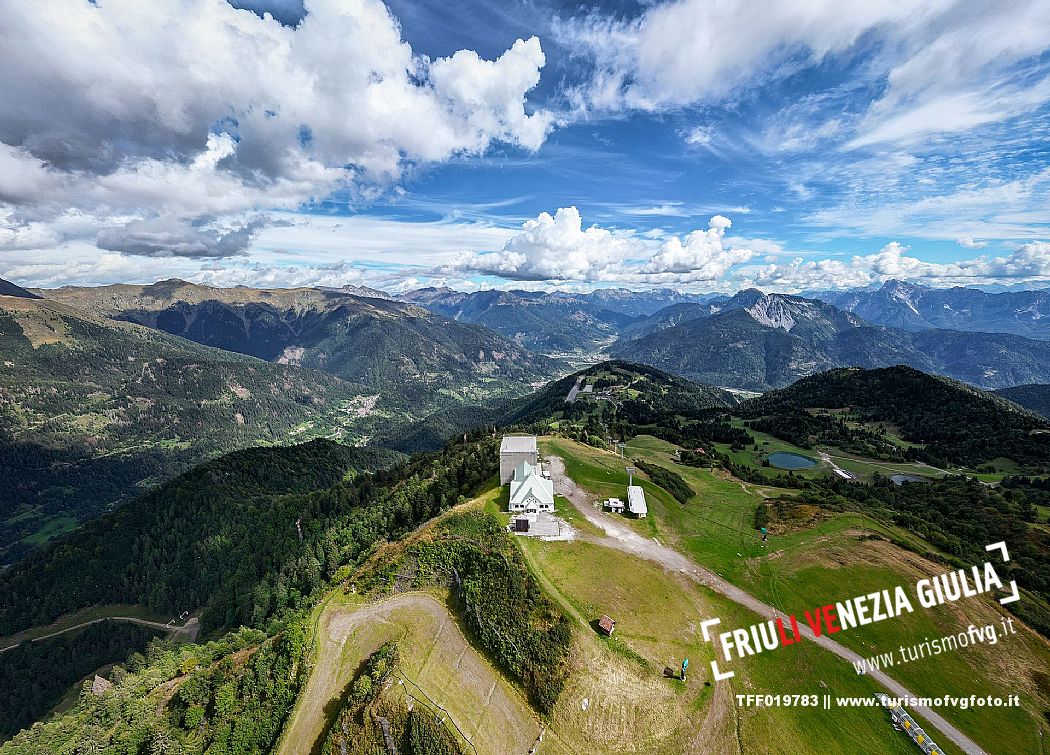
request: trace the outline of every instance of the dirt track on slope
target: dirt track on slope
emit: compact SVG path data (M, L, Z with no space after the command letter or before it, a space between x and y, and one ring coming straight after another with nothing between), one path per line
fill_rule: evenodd
M37 642L58 636L106 621L117 621L131 623L168 632L174 635L185 634L190 642L195 641L199 628L196 617L192 617L182 625L176 626L134 617L120 616L106 616L87 621L29 639L28 642ZM18 647L21 643L16 643L0 648L0 654Z
M555 492L567 498L586 519L604 532L606 537L587 535L582 538L603 546L614 548L660 564L669 570L678 572L766 618L787 617L784 613L750 595L713 572L697 565L681 553L640 535L623 520L600 512L595 508L589 495L566 476L563 460L556 456L548 456L546 461L554 482ZM986 755L984 750L932 709L917 705L910 707L968 755ZM824 635L816 637L808 625L803 624L800 633L827 650L852 664L861 660L861 656ZM881 671L869 671L868 675L883 685L892 697L919 697Z
M421 664L419 668L405 668L405 672L436 702L441 705L467 738L491 745L489 751L526 752L541 729L525 703L514 696L514 691L472 648L443 604L424 593L407 593L363 606L326 606L319 621L317 658L299 704L293 712L277 752L281 755L309 755L362 660L390 638L402 641L402 656L416 658ZM417 637L404 638L406 623L420 630Z

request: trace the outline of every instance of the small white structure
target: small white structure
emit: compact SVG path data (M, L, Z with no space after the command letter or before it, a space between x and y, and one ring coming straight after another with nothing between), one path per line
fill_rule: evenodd
M536 436L504 436L501 441L500 454L500 485L508 484L513 479L515 468L524 461L533 466L538 465L538 449Z
M542 475L542 471L538 464L534 466L523 460L515 469L510 484L509 511L533 515L543 512L554 512L554 497L553 482Z
M624 513L625 503L620 499L616 498L610 498L603 502L604 508L614 513Z
M632 485L628 487L628 511L633 515L639 518L645 518L647 515L647 506L643 489L640 486Z

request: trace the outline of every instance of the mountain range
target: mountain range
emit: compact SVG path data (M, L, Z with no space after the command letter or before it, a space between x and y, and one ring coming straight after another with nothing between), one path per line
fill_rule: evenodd
M4 353L0 425L8 485L0 496L0 531L10 545L1 557L9 561L152 485L218 453L242 447L324 437L378 444L405 452L440 447L447 437L477 426L524 416L519 397L569 371L565 364L612 356L708 384L761 391L786 386L803 377L841 366L878 367L902 364L986 388L1037 385L1003 395L1040 412L1040 384L1050 383L1050 342L1014 334L878 325L863 317L860 295L893 299L890 293L907 291L919 313L933 300L930 290L889 283L881 291L853 292L845 309L821 299L745 290L731 297L612 289L579 294L561 292L416 290L398 297L363 288L215 288L173 279L151 284L29 290L0 280L0 336ZM955 288L937 295L983 297L983 308L971 307L971 324L984 313L1028 310L1033 329L1038 329L1041 292L986 293ZM569 386L554 382L546 408L556 405Z
M8 284L0 295L0 466L7 482L0 494L0 562L10 562L78 524L219 453L250 446L327 437L362 443L441 409L521 395L554 375L558 365L480 326L455 321L410 304L338 290L316 289L259 290L246 288L216 289L173 280L146 286L129 285L32 291Z
M694 303L705 297L663 289L645 292L634 292L624 289L609 289L583 293L486 290L472 293L463 293L446 288L425 288L406 293L400 298L459 321L482 325L507 337L529 350L547 354L592 354L613 343L630 324L669 306Z
M1050 290L1027 290L992 293L965 287L932 288L891 279L878 289L814 293L814 297L856 314L871 323L915 331L937 328L980 332L1007 333L1050 341Z
M327 374L290 365L272 364L236 353L212 348L133 324L109 320L45 299L0 295L0 468L6 481L0 492L0 559L7 560L90 517L141 492L151 482L161 481L218 453L252 445L303 440L319 435L353 435L370 419L358 417L371 391Z
M1009 334L969 332L945 329L908 330L874 325L853 313L816 299L746 290L725 301L675 307L672 318L663 310L632 327L641 336L615 344L609 351L618 358L648 364L706 383L755 390L783 387L807 375L843 366L878 367L903 364L928 372L945 375L990 389L1020 384L1050 382L1050 343Z
M469 400L506 393L521 393L521 386L552 376L555 363L530 353L488 329L452 320L412 304L329 289L307 288L277 289L215 288L173 279L146 286L67 287L46 292L48 299L117 320L133 322L202 344L278 363L314 368L379 391L402 408L424 408L451 400Z

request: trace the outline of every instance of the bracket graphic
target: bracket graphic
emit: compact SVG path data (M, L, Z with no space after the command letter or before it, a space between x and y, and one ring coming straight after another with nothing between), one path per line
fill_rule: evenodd
M705 641L712 642L711 636L709 630L710 627L720 624L721 620L718 618L703 621L700 625L703 636ZM715 660L711 660L711 666L714 680L719 681L731 678L735 676L735 672L721 672Z
M1008 550L1005 541L1000 541L986 546L986 551L1000 550L1003 562L1005 563L1010 561ZM1000 599L999 603L1003 605L1020 600L1019 590L1015 580L1011 580L1009 584L1012 594L1005 598Z

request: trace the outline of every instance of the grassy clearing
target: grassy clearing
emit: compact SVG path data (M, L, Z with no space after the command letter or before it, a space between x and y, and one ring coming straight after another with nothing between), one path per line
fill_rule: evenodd
M875 689L867 678L856 676L851 667L811 644L790 655L767 654L738 665L736 679L710 685L711 645L703 641L698 622L714 615L735 626L750 624L759 618L724 598L654 564L608 548L584 542L546 542L520 539L532 565L586 624L580 626L580 664L555 712L551 731L576 753L635 752L643 753L716 752L746 752L856 752L856 742L865 742L867 752L910 753L913 746L892 729L881 710L837 710L834 714L812 709L738 707L733 695L751 693L872 695ZM599 636L589 624L603 612L619 621L612 641ZM691 671L687 682L665 678L665 668L677 672L683 657L689 657Z
M410 690L415 696L426 696L442 707L463 733L482 753L526 752L540 731L540 724L518 691L472 648L440 598L422 593L407 593L365 607L352 597L334 593L318 616L317 653L309 682L290 720L278 752L282 755L307 755L335 717L346 687L366 658L387 641L397 640L401 655L401 670L414 686L405 684L396 694Z
M23 542L36 546L42 545L48 542L51 538L74 530L79 524L78 520L74 517L68 516L60 516L48 520L33 534L23 538Z
M906 542L927 552L934 549L915 535L856 514L839 514L800 531L772 535L764 549L753 525L753 511L762 497L779 491L758 489L707 470L677 465L672 460L673 446L657 439L641 437L629 443L628 453L662 464L682 475L698 494L687 506L654 509L662 531L675 538L694 559L760 598L796 615L819 605L903 584L910 593L916 580L948 569L883 541L866 539L870 534ZM1050 672L1050 650L1043 639L1028 631L1006 638L994 647L983 646L895 667L891 674L916 694L1020 695L1023 708L942 709L942 715L990 751L1037 751L1043 711L1050 707L1044 674ZM836 639L864 656L889 651L966 630L969 625L998 624L1001 613L991 601L968 601L927 611L916 604L916 613L839 634Z

